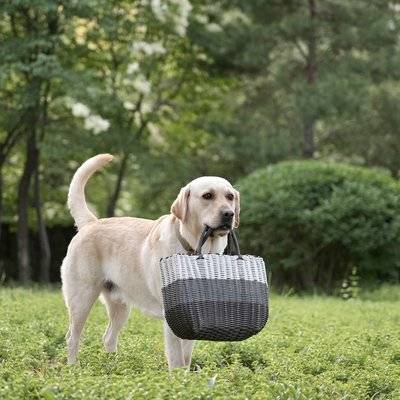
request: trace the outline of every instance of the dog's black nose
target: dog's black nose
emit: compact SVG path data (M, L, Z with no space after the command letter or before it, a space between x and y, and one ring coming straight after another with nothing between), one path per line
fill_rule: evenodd
M229 210L230 211L222 211L221 214L221 225L224 226L230 226L232 223L233 218L234 214L234 212Z
M227 212L223 212L223 216L225 220L226 219L228 220L233 218L234 214L234 212L230 211L225 211Z

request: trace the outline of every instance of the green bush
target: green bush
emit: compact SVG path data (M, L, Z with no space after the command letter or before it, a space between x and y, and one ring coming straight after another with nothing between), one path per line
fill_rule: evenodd
M387 281L398 281L400 273L400 184L384 171L370 169L342 164L313 161L294 161L281 163L258 170L238 182L238 187L241 192L242 208L240 233L243 251L261 255L268 260L272 274L272 284L280 290L286 286L301 290L317 288L329 293L338 287L355 266L362 280Z

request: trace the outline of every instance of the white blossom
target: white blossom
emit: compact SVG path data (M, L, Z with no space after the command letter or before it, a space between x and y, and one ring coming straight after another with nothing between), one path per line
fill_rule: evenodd
M165 115L172 115L174 111L172 107L168 105L163 105L160 107L160 111Z
M392 19L388 21L387 25L389 30L394 31L396 29L396 25L394 21Z
M127 72L128 74L132 74L138 71L139 69L139 64L137 62L133 62L133 63L128 64L127 68Z
M218 15L222 13L224 11L221 9L221 5L220 2L208 2L207 5L201 6L200 9L203 12L209 15Z
M73 104L71 107L72 114L76 117L82 117L84 118L89 117L90 113L90 109L85 105L82 103L78 103L80 102Z
M106 120L101 117L102 116L96 115L89 115L85 120L84 128L88 130L92 130L94 134L98 134L102 132L107 130L110 126L110 122Z
M207 15L201 14L197 14L195 18L200 24L207 24L209 21L209 19Z
M139 113L134 113L134 123L137 127L141 126L142 122L141 117Z
M126 101L123 103L123 107L127 110L131 110L130 111L135 109L135 105L132 102Z
M188 18L190 13L192 9L192 7L191 3L187 0L170 0L179 7L178 8L178 9L174 19L175 24L175 28L178 34L182 36L183 36L187 33L186 32L189 22Z
M149 93L151 89L151 85L149 81L146 80L143 76L139 76L133 83L133 86L139 93L143 94L147 94Z
M196 56L198 60L205 61L209 60L208 59L207 55L204 53L198 53Z
M141 106L141 110L142 114L148 114L153 110L153 106L150 102L144 101Z
M135 52L141 52L147 55L160 54L164 54L167 50L163 47L162 43L158 42L151 43L140 41L142 42L137 42L133 44L132 49Z
M221 26L214 22L207 25L206 24L206 29L210 32L214 33L221 32L222 30Z
M160 145L164 143L164 139L158 126L153 123L149 122L151 123L148 123L147 127L150 134L150 139L154 144L159 145Z
M222 14L222 22L221 20L222 25L233 24L239 22L247 24L248 24L252 23L248 16L239 9L238 8L234 8L227 11Z
M400 4L396 3L389 3L389 8L393 10L395 12L400 12Z
M132 85L132 79L128 78L126 78L126 77L122 79L122 84L126 86L128 86Z
M164 23L171 20L174 25L175 30L179 35L184 36L186 32L188 25L188 18L190 13L192 9L192 6L189 0L151 0L151 8L156 18L160 21Z
M142 24L138 25L137 24L136 31L137 33L144 36L147 32L147 30L148 30L146 25Z
M151 0L151 8L154 14L158 20L162 22L166 22L166 14L168 10L168 7L167 7L165 2L162 4L161 0Z

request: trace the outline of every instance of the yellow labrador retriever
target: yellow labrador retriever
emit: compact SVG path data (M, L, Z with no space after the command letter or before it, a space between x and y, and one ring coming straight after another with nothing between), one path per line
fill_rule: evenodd
M87 207L84 191L87 181L94 172L114 158L111 154L100 154L84 162L74 175L69 189L68 206L79 231L71 242L61 268L63 294L69 313L69 329L67 335L68 363L76 363L80 336L88 315L93 304L100 295L107 308L109 323L103 338L105 347L108 352L116 352L118 335L128 317L132 307L136 307L146 313L160 319L164 318L159 267L159 259L175 253L184 253L195 248L205 225L216 229L215 234L206 241L203 252L222 253L227 244L227 234L232 225L238 225L239 217L239 194L228 181L219 177L201 177L194 180L180 190L178 197L171 206L171 214L165 215L154 221L140 218L121 217L98 219ZM169 368L184 367L190 366L194 341L183 340L175 336L164 320L165 347Z

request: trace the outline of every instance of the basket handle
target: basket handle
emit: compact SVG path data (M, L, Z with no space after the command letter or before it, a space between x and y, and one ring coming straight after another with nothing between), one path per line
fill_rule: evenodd
M229 231L228 238L228 254L231 255L238 255L238 259L242 259L242 257L240 251L238 240L235 233L233 229ZM214 229L207 226L206 226L202 233L196 250L195 253L200 259L203 258L202 251L202 247L211 234L214 232ZM233 247L233 252L232 250Z
M232 242L229 245L229 249L230 253L228 254L234 255L234 254L238 255L238 259L243 259L241 254L240 252L239 243L235 232L233 229L229 232L228 241ZM232 253L232 243L234 248Z
M208 238L213 232L213 229L210 227L206 226L203 231L200 237L198 245L195 251L195 255L198 255L198 258L203 258L201 250L202 250L202 247Z

